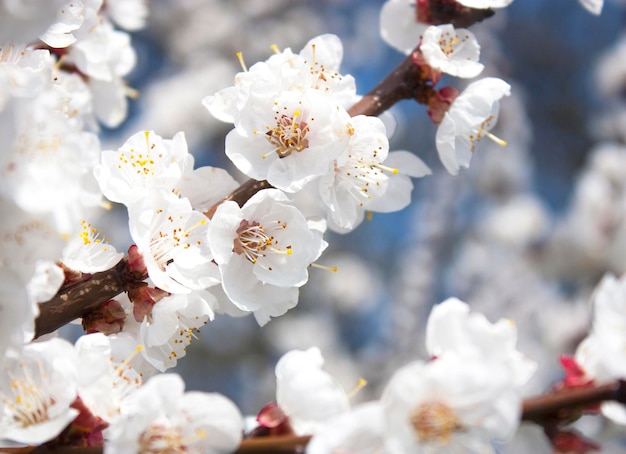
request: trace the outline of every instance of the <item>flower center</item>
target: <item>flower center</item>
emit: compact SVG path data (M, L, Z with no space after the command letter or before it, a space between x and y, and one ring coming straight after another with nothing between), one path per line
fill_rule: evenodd
M24 428L37 424L45 422L49 420L48 410L54 403L54 399L31 376L26 365L22 365L21 369L25 375L18 377L12 377L10 384L10 388L7 393L0 389L0 397L11 418L14 422L19 424ZM43 370L39 364L40 371L43 376Z
M441 445L448 444L453 434L462 431L463 427L458 420L453 410L445 404L438 402L425 402L417 406L410 415L410 422L419 441L423 443L429 443Z
M179 252L180 248L187 249L193 246L199 246L203 243L198 238L194 239L190 238L191 232L197 228L206 225L207 219L203 217L193 225L187 228L183 227L186 218L182 215L175 216L169 215L163 219L160 226L151 238L149 247L155 260L158 264L161 270L165 271L166 267L173 261L175 255ZM163 212L162 208L156 210L157 215L161 215Z
M460 42L459 36L451 36L448 32L444 32L441 36L438 42L439 47L446 57L449 57L454 54L456 50L455 50L454 46ZM468 39L465 37L464 41Z
M174 454L188 451L186 446L185 446L180 428L176 427L167 427L158 424L154 424L141 434L139 441L139 452L150 454Z
M308 140L306 137L309 131L309 127L307 123L303 121L297 121L301 115L301 111L295 110L293 116L289 116L285 114L278 114L275 116L276 124L272 129L268 128L266 135L270 143L275 147L274 149L278 154L282 158L289 156L293 152L299 152L308 147Z
M263 226L257 222L250 222L244 219L237 230L238 236L234 239L233 251L237 254L242 254L251 262L256 264L258 257L265 257L268 251L276 253L280 253L290 255L292 254L292 249L290 245L283 249L278 248L278 240L273 236L267 234ZM279 220L276 221L282 229L287 228L287 223Z

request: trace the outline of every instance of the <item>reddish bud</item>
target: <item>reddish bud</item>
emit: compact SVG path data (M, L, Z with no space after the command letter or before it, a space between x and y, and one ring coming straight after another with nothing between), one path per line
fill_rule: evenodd
M90 333L100 332L106 335L119 333L122 329L126 318L126 314L121 304L115 300L109 300L82 316L82 325L85 332Z
M147 275L147 269L143 257L139 251L137 246L134 244L129 247L128 252L128 263L130 268L132 272L138 275Z
M445 87L437 91L433 90L430 97L426 103L428 114L432 121L436 124L440 124L444 117L446 112L448 111L452 103L459 94L459 90L453 87Z
M274 402L266 405L258 412L257 421L261 427L265 429L263 433L269 436L288 435L295 434L290 423L289 418L279 406Z
M137 322L142 322L146 315L150 320L153 306L164 297L169 295L169 293L157 288L149 287L146 283L142 282L135 285L128 290L128 296L133 304L133 316Z

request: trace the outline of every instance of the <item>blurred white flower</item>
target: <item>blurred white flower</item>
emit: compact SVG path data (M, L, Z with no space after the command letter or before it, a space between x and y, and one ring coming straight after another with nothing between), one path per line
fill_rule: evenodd
M604 1L605 0L579 0L583 7L593 14L596 15L600 15L603 7Z
M15 441L28 444L41 444L55 437L78 415L78 411L70 407L77 395L76 387L78 360L73 345L62 339L54 338L47 341L29 344L19 351L9 351L0 364L0 439Z
M129 454L171 452L183 452L199 454L213 454L233 452L241 441L243 430L243 419L237 407L227 398L217 393L191 392L184 392L184 383L180 376L173 374L163 374L151 378L136 392L123 401L120 410L120 416L113 421L107 430L107 439L104 449L104 454Z
M482 453L493 452L491 440L505 440L514 434L520 422L521 399L507 370L501 364L462 358L452 353L426 363L420 361L414 362L398 370L392 377L381 398L386 420L385 431L386 452L396 454L411 452L469 452Z
M478 62L480 55L480 47L473 33L465 29L456 29L450 24L431 26L424 32L420 49L429 65L433 68L456 77L473 78L482 72L484 65Z
M389 0L383 5L380 15L380 33L384 41L393 47L408 55L419 44L423 34L429 25L417 21L416 14L416 0Z
M578 364L582 366L586 374L600 384L613 380L626 378L626 358L623 353L626 348L626 277L617 280L613 275L607 274L597 286L592 298L593 310L592 326L589 335L581 342L576 351L575 357ZM601 408L603 414L619 424L626 425L626 406L616 403L603 403Z
M335 453L352 454L377 454L383 452L384 418L383 409L379 401L362 404L353 408L348 413L341 413L329 418L323 426L315 432L307 447L306 454L331 454Z
M326 423L330 417L346 413L349 408L348 396L341 386L326 372L322 368L324 360L320 351L316 346L305 351L299 350L292 350L283 355L276 365L276 402L289 418L291 424L295 432L299 435L312 434Z
M510 85L500 79L494 78L484 78L469 85L453 102L438 128L436 135L436 144L440 159L450 174L457 175L460 167L468 167L477 143L485 136L503 145L507 144L489 132L496 124L499 111L499 99L510 94Z
M430 314L426 329L426 348L431 356L438 358L450 353L457 355L462 360L492 362L504 366L510 372L510 381L519 387L523 386L530 378L536 369L537 365L516 349L517 335L517 329L511 320L502 319L494 324L490 323L482 313L470 313L469 305L455 298L450 298L445 301L434 306Z

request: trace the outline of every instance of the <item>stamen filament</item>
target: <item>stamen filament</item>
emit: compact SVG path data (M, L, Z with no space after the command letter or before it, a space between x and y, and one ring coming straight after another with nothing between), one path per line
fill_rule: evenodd
M248 72L248 69L243 59L243 55L241 51L236 54L240 64L244 72Z
M315 268L327 270L327 271L338 272L338 267L331 267L315 263L311 263L310 266Z
M490 139L499 145L503 147L507 145L507 142L499 138L493 134L488 131L483 131L483 134Z

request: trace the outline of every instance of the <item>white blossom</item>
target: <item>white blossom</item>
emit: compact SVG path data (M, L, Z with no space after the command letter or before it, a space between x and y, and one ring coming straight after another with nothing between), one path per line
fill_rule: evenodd
M123 258L124 254L117 252L115 248L110 244L108 238L98 229L86 221L82 219L80 232L68 242L63 252L63 256L61 260L65 265L72 269L88 273L92 273L106 270L112 268Z
M424 24L417 21L415 8L416 4L415 0L388 0L382 7L380 15L380 33L384 41L393 47L406 54L411 53L418 45L423 34L428 27L428 24Z
M504 365L510 373L511 381L521 387L528 381L536 369L536 364L516 349L517 331L512 320L502 319L493 324L488 321L485 316L479 313L470 313L469 305L455 298L450 298L445 301L434 306L429 316L426 331L426 348L432 357L438 358L449 353L454 353L463 359L493 362Z
M429 65L433 68L456 77L473 78L482 72L484 65L478 62L480 54L480 47L473 33L465 29L456 29L450 24L428 27L424 33L420 49Z
M319 191L328 215L329 227L335 231L346 232L355 228L363 220L365 211L393 212L406 207L410 201L410 194L413 187L407 175L419 178L431 172L414 154L399 152L388 154L389 146L384 125L377 117L359 116L352 118L353 133L346 150L333 164L333 171L319 179Z
M267 181L275 187L288 192L294 192L301 189L306 183L329 172L330 165L345 149L353 130L350 117L343 108L335 104L331 96L310 89L302 92L283 91L275 98L257 98L250 100L246 110L241 113L241 124L226 136L225 152L238 169L251 178Z
M613 380L626 378L626 359L623 353L626 346L626 278L616 279L612 274L607 274L598 285L592 297L593 307L593 314L592 325L589 335L581 342L576 351L575 357L577 362L582 366L586 374L600 384ZM601 405L603 414L620 424L626 425L626 409L622 404L608 402Z
M276 365L275 371L277 381L276 402L289 418L291 424L297 434L301 435L313 433L325 423L331 417L346 413L349 408L349 401L346 393L333 377L322 369L324 360L320 351L316 346L305 351L299 350L292 350L283 355Z
M520 418L521 399L514 386L506 369L500 365L462 358L450 353L427 363L416 361L396 371L383 393L381 401L384 407L386 453L426 452L471 452L482 453L493 452L491 440L505 440L514 434L519 424Z
M131 136L117 151L108 150L102 151L101 164L95 167L94 173L104 195L110 200L128 205L143 198L147 192L156 189L172 191L180 181L189 164L194 165L187 148L184 133L180 132L174 136L171 140L163 139L152 131L141 131Z
M241 441L243 429L243 419L238 409L228 398L216 393L184 392L184 384L180 376L173 374L163 374L151 378L136 392L122 403L119 417L112 422L107 431L107 441L104 448L104 454L155 454L163 452L184 452L201 454L213 454L233 452Z
M142 383L142 378L129 364L126 357L123 361L114 357L112 345L120 338L113 336L106 336L100 332L81 336L76 342L75 347L80 363L77 381L78 392L82 400L92 413L108 422L113 421L119 414L122 401L136 391Z
M489 132L496 124L499 111L499 99L510 94L510 85L500 79L494 78L484 78L469 85L453 102L438 128L436 135L436 144L440 159L450 174L457 175L460 167L468 167L477 143L486 136L504 146L504 142L494 136Z
M221 90L215 94L204 98L203 104L216 119L231 123L237 123L240 115L245 110L250 98L255 96L268 97L276 96L282 91L303 91L311 89L332 95L334 101L346 108L355 101L356 89L354 77L340 74L339 69L343 55L343 47L341 41L336 35L326 34L311 39L303 48L299 54L295 54L288 48L270 57L267 61L257 63L248 70L237 74L233 86Z
M170 293L188 293L192 290L205 288L218 282L217 270L213 263L210 249L206 237L210 220L203 214L194 210L187 199L179 198L170 192L160 191L151 191L144 198L135 202L128 207L130 233L143 257L149 275L156 286Z
M258 322L263 325L273 316L281 315L297 304L298 290L308 279L307 267L317 259L326 246L320 232L310 229L304 216L294 207L288 204L286 196L279 191L270 189L258 192L240 208L235 202L227 201L218 206L209 227L208 238L215 262L219 265L223 289L232 302L240 309L254 313Z
M76 377L78 362L73 346L65 340L54 338L47 341L29 344L18 352L10 351L1 363L0 370L0 439L10 440L28 444L40 444L55 437L78 415L78 411L70 407L76 397Z

